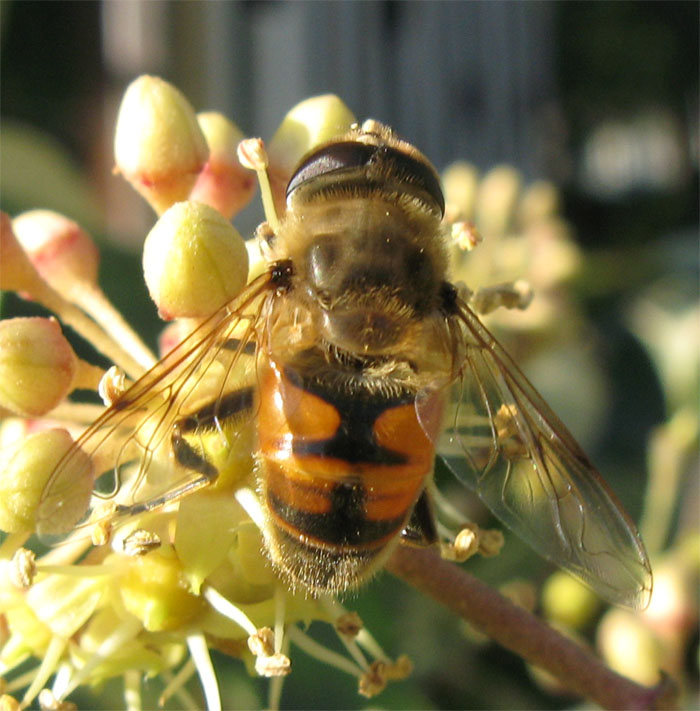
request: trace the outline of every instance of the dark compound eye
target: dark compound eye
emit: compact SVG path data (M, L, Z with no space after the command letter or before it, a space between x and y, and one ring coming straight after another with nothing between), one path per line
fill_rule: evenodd
M376 146L351 141L328 144L311 155L299 166L289 182L286 192L287 196L300 186L318 177L363 166L367 164L371 157L377 150Z
M299 166L289 182L286 193L287 198L297 189L318 178L336 176L340 179L345 174L356 179L362 175L362 171L375 164L384 164L386 168L385 175L391 175L395 181L418 188L430 197L443 215L444 213L444 198L438 177L430 165L402 150L386 144L375 145L352 141L343 141L325 145L316 152L307 157Z

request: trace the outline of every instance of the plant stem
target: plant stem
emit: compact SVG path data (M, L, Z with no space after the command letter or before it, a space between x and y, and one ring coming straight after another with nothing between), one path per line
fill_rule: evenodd
M675 708L675 692L670 681L664 678L653 688L642 686L612 671L590 652L580 647L522 608L515 605L487 585L452 563L442 559L436 550L398 546L386 566L390 572L447 607L480 631L501 645L552 674L568 689L595 702L606 709L642 710Z

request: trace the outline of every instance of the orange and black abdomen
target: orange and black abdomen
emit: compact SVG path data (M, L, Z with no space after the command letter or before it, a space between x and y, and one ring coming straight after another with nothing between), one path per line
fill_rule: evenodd
M268 517L266 539L272 558L292 579L314 589L338 591L354 585L374 569L402 531L432 469L434 449L417 420L414 404L415 391L399 387L377 387L363 379L362 372L344 377L338 371L268 363L262 369L258 426L261 490Z

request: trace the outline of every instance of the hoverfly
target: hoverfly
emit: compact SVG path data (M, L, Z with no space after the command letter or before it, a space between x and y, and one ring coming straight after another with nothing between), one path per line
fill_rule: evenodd
M476 492L497 517L545 557L574 573L612 603L645 606L651 591L651 569L638 531L572 436L447 279L448 259L443 225L444 200L437 172L421 153L378 122L370 121L311 151L296 168L286 189L286 212L274 230L267 222L257 231L269 258L267 270L121 395L74 445L91 458L96 472L110 471L133 484L128 502L118 497L117 514L144 512L215 481L234 459L252 455L265 516L264 539L271 562L292 582L314 591L340 592L357 585L379 567L399 541L428 545L438 541L429 488L436 453L445 455L449 467ZM71 458L70 452L47 483L41 510L46 521L59 512ZM160 478L172 486L166 495L146 496L144 482Z

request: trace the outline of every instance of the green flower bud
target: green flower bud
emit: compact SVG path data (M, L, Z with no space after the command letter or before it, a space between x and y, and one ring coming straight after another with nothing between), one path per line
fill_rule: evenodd
M34 531L37 526L37 512L45 486L56 467L73 443L67 431L59 429L51 429L34 434L0 453L0 529L7 532ZM83 515L88 506L92 490L92 470L88 457L76 449L59 481L54 483L54 489L60 496L41 512L41 530L48 534L66 532Z
M18 318L0 321L0 406L14 413L27 417L37 417L47 413L59 404L72 389L78 365L78 361L70 345L64 337L56 320L43 318Z
M208 148L192 107L185 97L174 87L158 77L143 75L132 82L125 92L117 120L114 149L117 169L160 215L173 204L187 198L208 157Z
M151 297L158 307L160 315L165 319L208 316L240 292L247 280L248 256L244 242L233 226L215 209L198 202L182 202L174 205L160 218L147 237L144 245L143 260L145 278Z
M542 590L542 604L544 613L547 619L574 630L580 630L586 627L597 613L600 607L600 602L592 591L577 580L566 573L558 570L548 578Z

